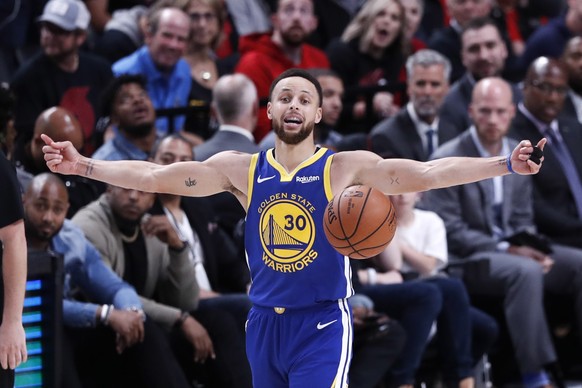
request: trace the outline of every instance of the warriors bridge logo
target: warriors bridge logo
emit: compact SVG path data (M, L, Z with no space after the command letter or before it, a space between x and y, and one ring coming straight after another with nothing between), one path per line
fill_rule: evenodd
M312 215L315 211L315 207L303 197L295 194L279 193L262 202L258 210L260 214L260 238L263 249L263 263L278 272L294 272L299 271L310 265L317 257L317 252L312 249L315 239L315 226Z

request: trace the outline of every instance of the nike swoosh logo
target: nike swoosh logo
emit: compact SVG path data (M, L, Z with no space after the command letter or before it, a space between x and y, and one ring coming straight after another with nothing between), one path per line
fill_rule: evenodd
M334 323L338 320L337 319L332 321L331 321L324 324L323 325L320 321L317 325L317 329L320 330L321 330Z
M257 183L261 183L269 180L275 178L275 176L271 176L263 178L259 175L259 177L257 179Z

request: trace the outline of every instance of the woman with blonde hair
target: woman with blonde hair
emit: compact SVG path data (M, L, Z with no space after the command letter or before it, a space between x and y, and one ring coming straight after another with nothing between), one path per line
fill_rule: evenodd
M332 67L342 78L346 89L346 108L347 118L344 122L344 132L368 132L378 121L395 113L402 97L394 93L405 79L403 68L407 55L404 35L405 25L405 14L402 5L396 0L368 0L346 28L340 39L331 43L326 51Z

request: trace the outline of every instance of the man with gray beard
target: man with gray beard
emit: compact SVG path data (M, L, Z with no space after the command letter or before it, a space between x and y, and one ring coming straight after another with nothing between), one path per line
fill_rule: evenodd
M372 151L385 158L403 158L426 161L434 150L441 144L451 139L460 133L453 127L440 125L439 112L443 101L449 89L449 79L451 68L449 60L434 50L424 49L409 57L406 64L407 74L407 92L410 98L410 102L394 116L384 120L376 125L370 133L370 147Z
M154 107L146 88L146 82L144 77L140 75L121 75L113 80L102 95L102 102L103 116L109 117L110 123L114 133L113 138L108 140L93 154L93 158L103 160L146 160L157 138L155 123L156 117Z

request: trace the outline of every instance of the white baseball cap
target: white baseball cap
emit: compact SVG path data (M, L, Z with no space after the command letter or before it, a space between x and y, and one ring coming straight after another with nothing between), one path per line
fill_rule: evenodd
M49 22L65 30L70 31L78 29L83 30L87 30L90 20L90 14L87 8L83 2L78 0L51 0L45 5L43 14L36 20L40 22Z

